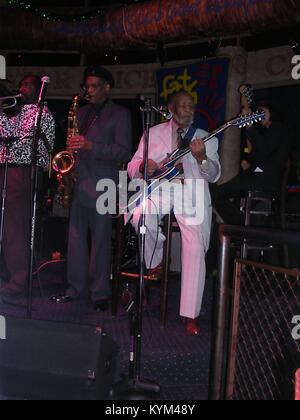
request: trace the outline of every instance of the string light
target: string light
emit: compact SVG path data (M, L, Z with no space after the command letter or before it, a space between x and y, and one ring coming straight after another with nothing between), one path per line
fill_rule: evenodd
M50 21L54 21L58 22L62 21L75 22L81 22L89 20L103 15L103 10L94 10L94 11L82 14L58 14L50 11L44 10L34 5L28 1L16 0L8 0L8 5L15 7L19 7L27 11L31 11L43 19Z

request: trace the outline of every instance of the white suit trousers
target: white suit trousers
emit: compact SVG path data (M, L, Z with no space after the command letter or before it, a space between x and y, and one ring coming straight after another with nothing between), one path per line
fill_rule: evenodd
M205 247L204 245L202 224L192 225L188 222L191 212L186 205L182 212L176 212L181 197L178 197L177 190L170 194L165 195L157 193L153 193L148 203L152 210L151 214L146 213L146 226L147 230L146 235L145 258L145 262L148 269L157 267L163 261L163 249L165 238L159 225L164 216L168 214L174 210L175 216L181 232L182 248L182 267L180 316L194 319L199 316L201 309L205 284L206 273L205 258ZM141 216L141 206L135 210L131 222L138 235L139 227Z

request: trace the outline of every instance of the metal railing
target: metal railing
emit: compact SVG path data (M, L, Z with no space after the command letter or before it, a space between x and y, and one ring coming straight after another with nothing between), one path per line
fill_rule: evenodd
M270 400L287 399L293 396L295 372L300 366L300 340L295 339L292 335L293 325L293 317L300 314L300 270L289 270L258 263L237 259L233 262L231 255L231 248L232 240L247 240L251 239L279 245L287 244L300 247L300 236L298 232L229 226L221 226L220 233L221 246L220 251L219 279L215 296L214 309L214 321L211 364L210 387L209 391L210 399L217 400L225 399L248 400Z

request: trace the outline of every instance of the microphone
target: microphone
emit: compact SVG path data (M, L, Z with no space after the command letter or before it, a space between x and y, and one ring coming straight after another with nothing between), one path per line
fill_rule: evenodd
M165 106L158 107L152 106L152 109L159 113L160 114L167 120L171 120L173 117L173 115L171 111ZM137 95L137 100L144 106L147 101L151 101L151 98L148 98L142 95Z
M173 117L173 113L166 107L162 106L158 108L153 106L153 109L159 113L167 120L171 120Z
M39 104L43 101L46 91L46 86L50 84L51 80L49 76L43 76L41 79L42 84L41 89L39 94L38 103Z
M43 76L41 79L42 83L46 84L50 84L51 80L49 76Z

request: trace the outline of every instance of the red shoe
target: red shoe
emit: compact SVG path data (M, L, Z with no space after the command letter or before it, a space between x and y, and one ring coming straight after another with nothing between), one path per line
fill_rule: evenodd
M161 278L163 274L163 264L161 264L156 267L152 269L148 269L148 276L152 278L150 279L156 280Z
M200 327L198 323L198 319L195 319L185 318L185 323L186 333L189 335L196 336L200 335L201 329L200 331Z

